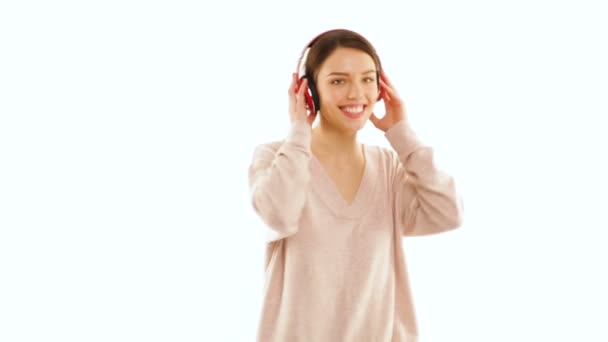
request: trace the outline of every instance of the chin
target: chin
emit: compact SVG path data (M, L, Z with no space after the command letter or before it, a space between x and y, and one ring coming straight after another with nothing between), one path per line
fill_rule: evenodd
M369 118L370 114L366 113L355 119L351 118L341 118L340 121L341 126L349 131L355 132L360 130L363 129L367 122Z
M366 105L362 112L356 113L348 113L344 111L338 107L333 110L329 116L331 117L328 123L333 126L341 130L345 130L351 132L355 132L361 130L366 124L368 120L371 115L371 110L373 110L373 106L368 106Z

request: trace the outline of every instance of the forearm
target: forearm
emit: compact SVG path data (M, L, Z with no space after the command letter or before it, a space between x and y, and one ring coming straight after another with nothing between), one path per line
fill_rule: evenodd
M457 191L454 178L448 174L440 170L435 164L432 148L421 143L416 135L406 122L401 122L386 133L387 138L398 155L398 167L393 184L402 227L405 235L425 235L437 233L456 228L462 224L463 208L463 203Z
M292 125L290 133L283 143L276 150L270 145L262 145L257 148L249 171L249 181L252 205L255 211L269 227L282 237L295 233L300 216L306 200L309 183L311 178L309 166L312 155L310 147L310 127L304 122L297 122Z

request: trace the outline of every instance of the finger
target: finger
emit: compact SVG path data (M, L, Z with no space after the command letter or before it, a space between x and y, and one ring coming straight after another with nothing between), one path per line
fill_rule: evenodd
M299 86L299 88L297 92L297 96L298 100L302 99L303 101L304 97L304 93L307 88L308 84L308 83L307 79L303 79Z
M386 103L390 103L392 99L388 94L389 93L385 92L384 91L383 98L385 102Z
M292 81L288 90L289 108L289 112L294 112L296 108L296 95L297 79L297 75L294 73L292 73Z
M298 90L298 94L299 93L303 94L304 93L304 89L306 88L308 84L308 80L305 78L303 78L300 82Z
M385 103L385 104L390 102L391 100L391 96L390 96L386 85L382 85L381 87L382 87L381 95L380 95L382 100L383 99Z
M297 105L297 110L305 114L306 112L306 103L304 94L308 86L308 84L307 79L303 79L301 83L297 93L296 103Z
M385 81L383 82L391 87L393 87L393 86L392 82L388 79L388 77L383 69L381 73L380 72L380 77L381 81Z
M384 94L390 96L388 97L392 97L397 98L398 97L396 92L393 87L389 84L381 80L380 82L382 87L384 90Z
M311 113L308 117L308 122L311 126L312 125L317 115L316 111L315 113Z
M385 86L382 86L381 97L385 102L390 101L391 99L391 98L387 91Z
M288 90L290 95L295 93L296 87L297 87L297 83L296 74L294 73L292 73L292 79Z

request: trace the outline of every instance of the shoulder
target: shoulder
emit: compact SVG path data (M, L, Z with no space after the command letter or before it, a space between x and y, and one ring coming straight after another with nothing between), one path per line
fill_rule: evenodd
M252 151L251 162L253 165L261 163L266 164L275 157L287 140L283 139L281 140L273 140L259 143L254 146Z
M259 143L254 147L254 151L272 151L276 153L285 142L284 138L283 140L276 140Z
M391 148L377 145L366 145L366 148L370 155L377 164L384 166L389 169L397 165L399 161L397 153Z
M385 179L388 184L392 182L399 168L399 161L397 153L392 148L375 145L367 145L366 148L371 163L370 172L374 173L377 177Z

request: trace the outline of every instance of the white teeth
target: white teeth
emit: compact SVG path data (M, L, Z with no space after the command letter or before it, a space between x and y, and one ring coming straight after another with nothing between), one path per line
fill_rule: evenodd
M359 106L349 107L343 107L343 110L350 113L358 113L364 110L362 105Z

